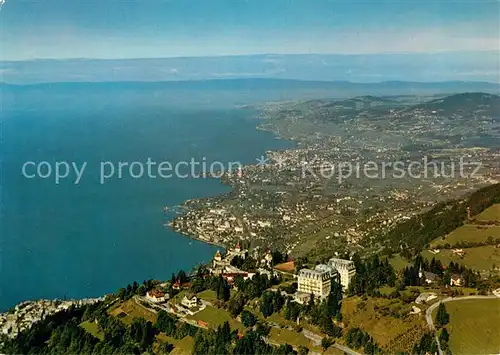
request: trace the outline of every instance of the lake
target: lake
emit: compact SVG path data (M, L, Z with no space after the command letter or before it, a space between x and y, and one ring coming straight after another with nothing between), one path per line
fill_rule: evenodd
M189 270L198 263L209 261L217 248L183 236L163 226L170 217L163 212L164 206L176 206L189 199L226 193L230 189L217 179L132 177L126 174L108 179L101 185L100 176L100 162L145 162L148 158L156 162L167 161L173 164L190 159L227 162L236 161L253 164L266 150L288 148L292 143L275 139L273 134L255 130L257 111L234 108L233 103L209 105L201 99L199 106L194 99L188 106L163 99L160 94L146 100L140 91L123 93L115 86L112 93L96 95L79 88L55 92L29 89L20 90L6 98L1 114L2 130L1 155L2 162L0 239L1 249L0 309L4 310L24 300L44 298L79 298L102 296L135 281L141 282L148 278L169 279L172 272L182 269ZM72 175L56 184L54 178L26 178L21 169L28 161L35 163L45 162L53 168L57 162L73 162L78 165L87 164L78 185ZM36 173L34 166L28 166L29 177Z

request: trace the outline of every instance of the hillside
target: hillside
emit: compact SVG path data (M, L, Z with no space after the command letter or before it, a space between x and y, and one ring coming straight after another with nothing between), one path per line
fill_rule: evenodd
M416 216L398 225L393 229L380 237L382 242L390 249L397 251L403 249L408 253L417 253L428 246L431 241L441 238L449 234L458 228L463 226L467 220L467 208L470 208L472 216L476 216L490 207L500 202L500 184L496 184L484 188L477 191L465 198L440 203L427 212Z
M474 92L476 93L462 93L449 96L413 106L404 110L403 113L411 115L421 114L447 116L486 116L495 118L496 120L500 120L500 96L486 93Z

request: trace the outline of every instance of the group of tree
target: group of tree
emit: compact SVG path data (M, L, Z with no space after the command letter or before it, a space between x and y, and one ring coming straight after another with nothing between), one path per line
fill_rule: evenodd
M436 325L439 329L445 326L449 323L450 316L446 309L445 305L441 302L438 306L436 316Z
M446 354L451 354L451 351L449 345L449 334L446 328L442 328L440 331L438 339L440 344L441 350Z
M347 345L352 348L356 349L363 348L365 354L378 354L382 353L382 350L369 334L365 332L359 328L352 328L347 331L345 338Z
M230 264L235 267L245 271L251 272L255 272L257 270L258 266L258 261L251 256L247 255L244 257L238 256L233 257Z
M377 254L375 255L365 261L361 260L356 254L353 258L356 269L356 275L351 280L348 291L349 295L360 295L364 294L373 295L378 288L384 285L394 286L396 282L396 275L394 270L387 258L380 260Z
M429 262L420 255L419 255L414 258L413 264L403 268L402 275L403 273L402 282L405 286L418 286L426 284L425 277L422 271L427 271L436 274L439 278L436 282L442 285L450 285L451 276L454 274L460 275L463 279L463 286L468 287L477 287L481 278L479 273L457 263L452 262L447 266L442 265L441 261L434 258Z
M416 355L420 355L435 354L438 352L438 347L434 337L432 333L428 332L422 336L422 337L418 343L414 345L414 346L411 353Z
M270 328L258 321L256 316L247 311L242 312L242 322L249 328L244 337L235 330L231 330L228 321L215 330L205 330L180 321L175 317L164 311L159 311L155 325L143 318L136 318L129 324L122 322L118 317L112 316L108 313L108 308L112 303L108 300L96 304L77 307L72 307L67 310L48 316L44 319L35 323L31 328L19 333L14 339L3 339L0 350L4 354L65 354L69 353L88 354L140 354L153 352L153 344L159 331L179 340L189 335L195 339L194 348L194 354L274 354L278 355L297 354L290 345L284 345L277 347L271 346L263 340L268 335ZM97 323L100 337L93 336L80 326L83 321L93 322ZM168 343L160 342L155 351L162 353L167 353L173 350L173 345Z
M174 273L173 272L170 280L171 284L176 284L174 283L178 282L182 284L188 282L189 278L187 274L184 270L182 270L182 269L178 271L177 275Z
M279 313L285 304L285 299L279 291L267 291L263 293L260 303L260 311L266 318L270 316L274 313Z
M227 321L221 326L220 326L215 330L210 330L203 332L198 332L195 337L194 347L193 354L219 354L223 355L226 354L230 354L230 348L232 341L237 340L237 331L231 331L228 321Z
M214 330L210 330L196 333L193 353L201 355L212 354L223 355L228 354L249 355L258 354L281 355L297 354L289 344L280 345L278 348L264 342L264 337L268 336L269 328L257 323L256 329L250 329L243 335L234 330L231 330L228 321Z
M248 327L252 327L257 324L258 318L251 312L247 310L243 310L241 313L241 321L245 327L250 328Z
M128 284L125 288L121 288L117 291L117 295L122 301L127 300L131 298L136 295L144 296L148 290L155 286L157 282L151 279L149 280L145 280L141 285L134 281L132 284Z
M225 302L229 300L230 296L230 287L226 279L225 279L220 275L219 275L215 284L214 289L215 290L217 299Z
M251 279L244 280L242 276L237 276L234 281L234 283L238 290L242 292L248 300L260 297L264 291L271 287L271 286L279 284L282 280L277 276L272 276L270 279L267 275L263 274L256 273Z
M168 336L170 336L176 339L181 339L187 336L193 336L198 332L198 328L190 324L183 322L179 322L178 319L164 311L160 310L157 315L157 319L155 325L158 330L164 333Z
M342 329L333 322L333 318L340 322L342 319L341 312L341 306L342 292L340 284L332 280L331 288L331 292L325 299L318 302L311 296L308 303L303 308L303 314L308 320L311 323L318 326L323 332L332 337L336 338L342 336Z

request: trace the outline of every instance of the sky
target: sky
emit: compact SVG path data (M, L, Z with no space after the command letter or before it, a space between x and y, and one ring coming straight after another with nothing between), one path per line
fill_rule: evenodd
M91 58L114 59L139 58L191 57L257 54L353 54L466 52L499 51L499 1L483 0L248 0L5 0L0 13L0 60L28 60L44 58L62 59L69 58Z

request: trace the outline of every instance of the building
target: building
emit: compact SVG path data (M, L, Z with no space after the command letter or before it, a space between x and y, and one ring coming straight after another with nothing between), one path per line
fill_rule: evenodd
M184 306L188 308L198 307L199 302L198 298L194 295L193 295L189 297L185 295L180 303Z
M246 253L249 251L241 248L241 244L238 242L235 247L234 249L230 249L228 253L231 259L237 256L243 259L247 258L246 257Z
M272 267L272 263L273 259L272 254L270 250L271 249L267 249L266 253L264 257L261 261L261 265L263 266Z
M312 294L317 297L324 298L330 294L331 290L331 277L330 273L326 271L322 271L307 269L301 269L298 275L298 292L305 294Z
M439 276L436 274L431 272L419 270L419 278L424 278L425 282L428 284L434 283L438 281L439 280Z
M238 242L234 249L228 249L224 255L219 251L216 252L212 260L212 264L210 270L211 273L215 275L219 275L226 272L232 272L228 270L231 268L231 261L236 257L240 258L245 259L248 251L247 249L242 249L240 243Z
M160 303L165 302L168 298L168 294L167 296L164 292L157 290L151 290L146 293L146 298L151 301L156 303Z
M338 273L340 279L340 283L344 290L348 289L351 280L354 276L356 274L356 270L354 262L350 260L341 259L337 258L331 258L328 263L329 267Z
M453 286L459 286L459 287L463 286L464 282L464 280L462 276L458 274L452 274L450 280L450 285Z
M222 256L219 250L217 250L214 257L214 262L221 262L222 260Z

